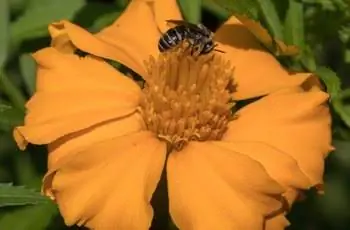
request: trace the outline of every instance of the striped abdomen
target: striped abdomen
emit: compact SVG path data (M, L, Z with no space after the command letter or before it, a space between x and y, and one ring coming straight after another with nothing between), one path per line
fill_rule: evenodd
M159 50L162 52L176 46L182 41L187 38L189 32L187 27L182 25L169 29L166 33L163 34L159 40L158 45Z

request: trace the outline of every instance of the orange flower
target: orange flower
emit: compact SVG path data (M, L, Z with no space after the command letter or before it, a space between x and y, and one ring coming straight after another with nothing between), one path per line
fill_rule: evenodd
M265 228L270 230L283 229L288 222L282 212L286 210L282 196L291 205L299 191L321 184L325 157L331 149L330 117L326 103L328 95L320 90L311 74L290 74L280 66L273 56L263 50L255 39L237 19L232 17L217 31L215 38L224 54L214 52L208 55L192 56L183 49L185 44L169 52L158 54L157 43L160 35L167 30L166 19L182 19L175 0L134 0L114 24L94 35L67 21L60 21L49 26L52 42L51 47L42 49L33 55L38 64L37 81L37 91L27 104L27 113L24 126L14 129L14 136L20 148L24 149L28 142L39 145L48 144L49 152L48 171L43 182L43 192L56 201L67 225L76 224L99 230L112 229L149 229L153 215L150 200L160 178L162 170L166 166L171 218L180 229L229 229L260 230ZM144 78L146 86L141 89L135 82L113 68L101 58L111 59L126 65ZM233 117L231 110L236 101L262 96L262 98L238 110ZM77 48L89 54L82 58L73 53ZM232 79L237 89L232 91Z

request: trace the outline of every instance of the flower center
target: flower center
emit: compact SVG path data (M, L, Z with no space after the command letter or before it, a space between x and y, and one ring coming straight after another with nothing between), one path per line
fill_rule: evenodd
M141 111L148 129L156 134L159 138L168 142L171 148L181 150L188 142L193 141L220 140L227 128L227 124L232 117L232 108L235 104L232 100L233 84L232 69L230 63L224 60L219 56L212 53L205 55L191 54L191 50L187 42L183 42L180 46L159 55L158 59L152 58L145 64L148 68L148 75L143 89L144 97L141 106Z

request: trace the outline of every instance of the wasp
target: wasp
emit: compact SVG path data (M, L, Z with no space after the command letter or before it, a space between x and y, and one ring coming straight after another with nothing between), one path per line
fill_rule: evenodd
M213 50L223 52L214 48L218 45L214 43L213 38L213 32L206 27L202 24L193 24L185 21L179 20L167 20L167 22L175 25L175 27L171 28L164 33L160 38L158 44L158 48L160 52L166 51L178 45L183 41L186 40L190 43L190 47L192 48L192 52L197 52L200 54L207 54Z

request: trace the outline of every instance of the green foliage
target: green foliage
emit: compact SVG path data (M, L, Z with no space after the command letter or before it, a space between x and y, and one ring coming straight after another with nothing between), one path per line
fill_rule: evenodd
M304 22L304 7L302 3L296 0L289 0L289 7L287 11L286 17L284 25L285 29L285 33L284 37L287 44L293 44L298 46L300 50L304 50L305 48L305 44L304 25L303 20Z
M256 4L256 0L247 0L243 1L239 0L212 0L214 3L222 7L228 11L229 13L234 14L244 15L254 19L257 19L258 15L258 5Z
M0 183L0 208L2 207L9 206L30 205L38 204L43 203L47 203L48 199L40 194L40 193L33 191L32 189L28 189L23 186L13 186L12 184L8 184Z
M331 98L332 99L336 99L338 98L341 91L341 86L340 79L335 72L328 68L324 67L318 67L315 72L321 79L325 84L327 88L327 92L330 94Z
M8 33L9 27L8 29L9 19L9 5L7 0L4 0L0 1L0 69L1 69L7 57L8 53Z
M178 0L178 4L179 4L182 11L182 12L186 12L185 17L186 20L192 23L199 23L201 20L201 0L190 0L192 1L184 0Z
M23 111L18 109L4 104L0 104L0 130L6 131L10 131L17 125L19 125L24 122L23 121L24 115Z
M350 168L350 18L349 0L192 0L178 0L185 20L195 23L202 21L208 23L215 29L232 14L241 18L252 34L291 71L314 72L324 84L330 96L335 152L330 155L326 170L326 196L308 199L289 216L293 223L290 229L306 230L311 229L330 230L334 229L345 230L350 226L350 215L347 209L349 205L350 183L347 175ZM26 100L35 92L35 75L36 65L30 54L48 45L50 40L47 28L48 23L60 20L70 20L79 24L91 31L95 32L108 25L112 24L129 2L128 0L93 1L89 0L0 0L0 207L0 229L23 230L66 229L59 218L56 205L36 193L40 188L41 179L46 169L45 151L32 147L26 152L19 152L13 141L12 129L23 122ZM9 182L13 182L22 186L10 186ZM296 56L294 46L298 46L299 52ZM318 214L313 217L311 213Z
M17 44L24 40L29 39L45 36L47 35L47 25L52 22L63 19L72 19L75 14L85 5L85 0L62 0L58 1L52 0L37 0L35 1L30 1L30 3L24 12L16 21L12 23L11 28L11 37ZM34 17L37 20L33 20Z
M17 230L44 230L53 229L49 227L49 226L53 219L57 213L57 208L52 202L48 202L45 204L40 204L35 206L25 207L18 208L14 210L6 212L5 214L0 215L0 227L6 227L6 229Z
M30 95L32 95L35 89L35 77L36 65L34 60L30 54L24 53L19 58L19 66L20 72L23 78L23 81L27 91Z

